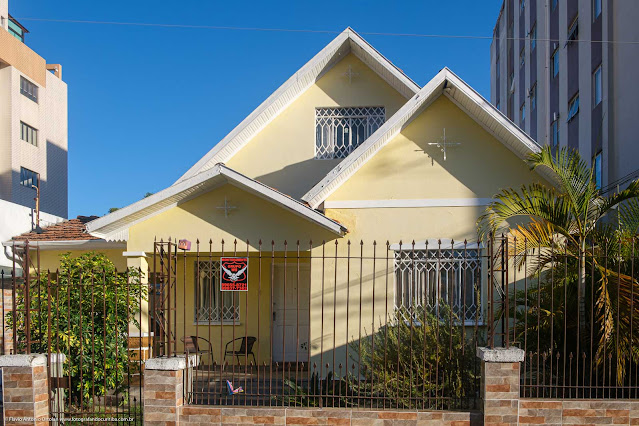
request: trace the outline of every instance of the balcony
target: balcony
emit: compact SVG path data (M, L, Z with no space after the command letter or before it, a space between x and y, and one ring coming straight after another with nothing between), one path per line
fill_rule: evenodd
M23 43L24 43L25 34L29 32L26 28L19 23L16 19L9 15L8 28L8 32Z

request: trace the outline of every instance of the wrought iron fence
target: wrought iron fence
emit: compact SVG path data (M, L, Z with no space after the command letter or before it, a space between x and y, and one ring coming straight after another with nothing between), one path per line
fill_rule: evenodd
M368 407L372 408L429 409L474 408L478 394L479 370L475 347L485 342L483 281L486 281L488 257L479 244L435 241L395 245L344 241L295 243L279 242L194 242L170 240L156 242L151 280L155 289L150 298L152 320L156 337L154 353L170 356L196 355L199 365L187 373L186 402L194 404L265 406Z
M570 242L560 241L541 249L533 241L502 237L495 240L492 254L494 267L490 279L493 283L489 288L489 346L519 346L527 352L521 368L521 396L535 398L636 398L639 393L639 304L637 288L635 237L620 237L613 240L604 238L573 247Z
M147 285L142 283L139 271L133 270L118 271L99 254L91 253L72 259L61 260L60 268L53 270L40 269L40 250L27 242L17 242L13 245L14 267L10 277L1 272L2 283L11 283L5 288L2 303L2 354L23 354L38 353L47 355L47 363L51 424L81 424L85 421L101 421L110 424L142 424L142 387L143 361L148 355L142 324L143 320L141 308L147 301ZM15 273L21 269L23 274Z

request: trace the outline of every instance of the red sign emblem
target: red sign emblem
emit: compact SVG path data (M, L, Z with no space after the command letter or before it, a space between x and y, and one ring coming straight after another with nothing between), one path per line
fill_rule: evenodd
M221 269L220 274L220 291L248 291L248 259L245 257L241 258L237 257L225 257L220 260Z

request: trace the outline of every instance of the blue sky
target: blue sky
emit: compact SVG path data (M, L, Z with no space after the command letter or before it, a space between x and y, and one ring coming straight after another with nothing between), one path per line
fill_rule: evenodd
M138 200L147 192L156 192L171 184L292 74L332 39L336 34L271 32L145 27L32 21L20 19L30 31L25 42L50 63L61 63L69 97L69 217L85 214L103 215L111 207L122 207ZM321 30L341 31L350 24L357 32L437 34L491 36L502 0L343 1L237 2L199 1L80 1L10 0L10 13L17 18L34 18ZM368 41L422 86L443 67L448 66L488 99L490 88L490 40L449 39L371 35L362 34Z

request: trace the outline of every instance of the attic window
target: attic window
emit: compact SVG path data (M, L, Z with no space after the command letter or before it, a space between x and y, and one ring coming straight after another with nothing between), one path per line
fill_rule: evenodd
M346 108L316 108L316 128L315 159L326 159L345 158L379 128L385 121L385 107L348 107Z

